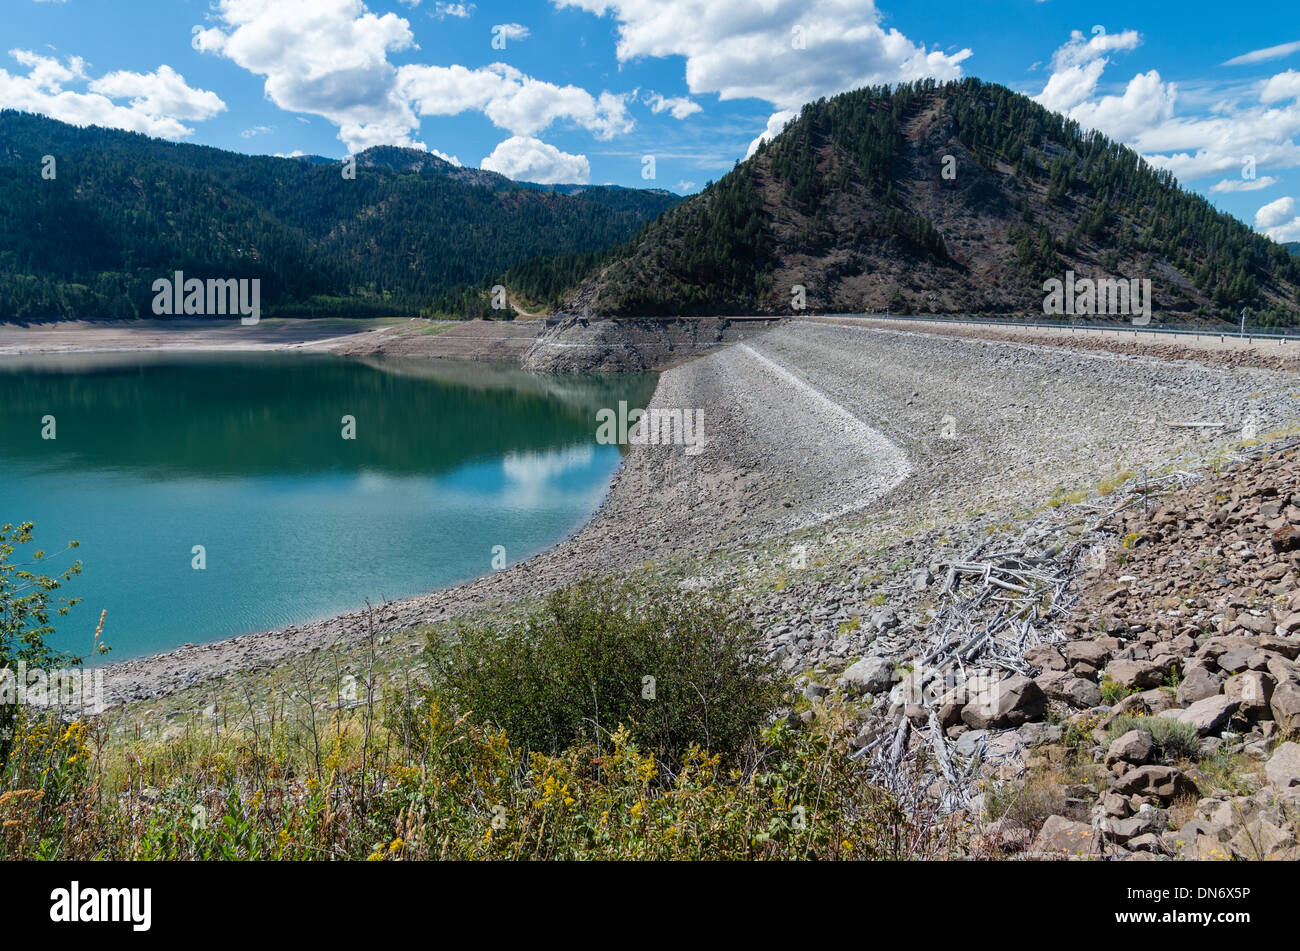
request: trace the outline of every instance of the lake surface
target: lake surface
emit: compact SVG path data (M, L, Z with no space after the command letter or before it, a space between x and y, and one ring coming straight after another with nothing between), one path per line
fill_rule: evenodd
M101 610L108 610L104 640L114 647L108 661L300 622L416 594L489 573L497 545L510 565L545 549L580 527L599 506L620 458L618 447L595 444L595 411L624 399L643 407L654 390L654 375L550 376L479 363L354 360L319 354L153 354L0 356L0 522L35 521L37 545L52 553L77 538L84 570L59 593L85 598L56 624L55 648L86 654ZM56 439L41 438L45 416L54 416ZM355 439L343 439L344 416L355 418ZM194 546L203 546L206 568L194 568Z

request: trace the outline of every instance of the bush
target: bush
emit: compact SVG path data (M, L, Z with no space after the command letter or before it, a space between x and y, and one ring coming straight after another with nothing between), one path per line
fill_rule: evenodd
M1141 730L1151 734L1158 758L1165 762L1173 762L1180 758L1194 756L1199 752L1199 733L1195 727L1168 717L1156 717L1121 715L1108 728L1108 737L1112 741L1132 730Z
M443 642L431 634L428 646L432 693L460 715L472 711L477 719L504 731L514 747L550 754L589 740L597 744L623 724L638 747L670 764L679 763L692 745L733 759L751 744L783 693L757 633L734 616L725 600L677 591L639 593L627 582L606 583L589 580L549 596L543 608L505 633L489 627L463 626Z

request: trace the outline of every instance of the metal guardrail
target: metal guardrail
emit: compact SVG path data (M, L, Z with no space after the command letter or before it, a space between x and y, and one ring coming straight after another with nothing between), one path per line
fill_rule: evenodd
M1210 337L1241 339L1249 342L1254 339L1277 340L1283 343L1300 339L1300 328L1291 332L1251 331L1230 331L1191 327L1123 324L1119 323L1092 323L1045 321L1022 321L970 318L970 319L915 315L869 314L793 314L792 318L815 317L840 319L849 318L929 323L940 323L1034 329L1105 331Z

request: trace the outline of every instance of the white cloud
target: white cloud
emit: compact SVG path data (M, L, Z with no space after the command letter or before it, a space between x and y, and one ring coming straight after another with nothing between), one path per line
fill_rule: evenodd
M0 106L33 112L78 125L97 125L139 132L167 139L179 139L193 134L194 129L184 124L186 120L205 120L226 109L226 105L215 93L190 87L181 75L165 64L150 73L117 71L95 79L89 78L83 58L72 56L64 62L26 50L12 49L8 54L28 71L26 75L14 75L0 67ZM87 93L65 87L86 82ZM113 101L127 98L127 105Z
M1295 202L1291 196L1284 196L1260 207L1257 211L1255 217L1256 226L1263 229L1267 229L1282 224L1294 216Z
M265 77L265 96L282 109L320 115L339 127L339 137L352 152L378 144L424 147L410 136L419 125L410 107L395 91L396 69L387 61L388 52L405 50L414 44L408 21L392 13L376 16L359 0L218 0L214 13L221 26L194 29L194 45L202 51L221 54L248 71Z
M512 22L512 23L494 25L491 31L494 35L498 36L505 40L514 41L522 41L528 39L531 35L529 28L521 24Z
M1300 51L1300 41L1297 41L1257 50L1230 59L1221 64L1225 66L1246 65L1258 63L1286 57Z
M218 26L194 28L196 48L221 55L265 78L266 97L283 109L322 116L339 128L339 138L353 153L379 143L426 149L417 139L421 116L454 114L480 109L497 125L519 137L536 134L555 121L568 120L604 139L630 130L634 124L627 114L626 97L604 92L597 97L576 86L560 86L536 80L503 63L472 70L462 66L392 65L387 56L416 46L408 21L392 12L377 16L360 0L218 0L214 16ZM474 5L448 4L437 7L443 16L468 16ZM503 24L513 38L522 38L528 30L517 24Z
M165 115L185 120L205 120L223 111L227 106L214 92L190 88L182 76L166 65L161 65L153 73L143 74L117 70L89 83L90 90L112 98L130 98L132 108L150 115Z
M494 124L519 136L535 135L556 121L568 120L589 131L598 139L606 140L631 130L634 125L626 110L626 97L605 92L596 98L582 88L571 85L562 87L535 79L506 64L496 63L476 69L459 66L404 66L399 71L398 85L402 94L420 115L452 115L469 110L481 110Z
M455 2L435 2L435 15L440 19L451 17L464 19L471 17L476 8L476 4L470 4Z
M665 98L662 94L652 92L643 100L651 109L652 113L659 114L668 111L675 119L683 120L694 114L701 112L703 108L688 97Z
M796 117L797 111L779 111L770 117L764 132L754 139L749 146L745 156L746 159L752 157L757 151L762 142L774 138L782 132L787 124Z
M482 160L481 165L483 169L500 173L513 179L544 184L570 183L585 184L590 181L590 167L586 156L565 153L554 147L531 137L514 136L500 143L493 152Z
M1197 89L1190 106L1202 110L1200 115L1175 115L1180 99L1177 84L1163 81L1156 69L1134 75L1121 94L1097 95L1099 80L1110 61L1109 52L1135 50L1142 40L1133 30L1111 35L1096 27L1090 40L1077 30L1052 58L1052 74L1036 100L1089 128L1096 129L1134 148L1155 166L1167 169L1184 181L1239 172L1246 167L1282 168L1300 165L1300 146L1294 141L1300 129L1300 73L1281 73L1262 83L1247 83L1227 97ZM1268 186L1234 186L1220 183L1219 191L1244 191ZM1280 107L1269 105L1291 99Z
M1113 120L1123 115L1125 110L1140 104L1138 98L1143 92L1154 93L1160 101L1160 108L1167 101L1171 109L1174 89L1171 84L1167 90L1159 86L1159 75L1152 70L1140 87L1126 90L1125 97L1106 97L1111 101L1104 106L1100 103L1085 103L1096 92L1097 84L1110 60L1108 54L1114 52L1129 52L1141 44L1141 36L1136 31L1126 30L1119 33L1106 33L1102 26L1094 26L1089 37L1078 30L1072 31L1069 40L1054 52L1051 61L1051 74L1042 92L1034 99L1047 108L1067 114L1081 122L1086 120L1073 114L1075 108L1101 110L1101 118Z
M1295 214L1296 203L1292 197L1284 196L1259 208L1255 216L1255 227L1275 240L1281 242L1300 240L1300 217Z
M1212 193L1230 193L1255 191L1270 187L1278 182L1277 178L1270 176L1264 176L1253 179L1243 178L1228 178L1217 183L1209 189Z
M1121 96L1107 95L1091 101L1080 102L1069 111L1070 117L1086 127L1104 130L1112 137L1122 140L1131 140L1169 120L1173 115L1177 92L1175 84L1162 82L1159 73L1155 70L1133 76Z
M931 77L946 79L961 76L961 63L972 54L967 48L953 54L926 50L895 29L883 29L873 0L772 0L720 3L715 0L552 0L554 6L579 8L600 16L608 13L618 21L617 56L621 63L641 57L685 56L687 85L692 94L717 93L721 99L756 98L768 101L778 110L793 110L811 100L868 85Z
M240 137L247 139L260 135L268 134L274 131L274 127L263 125L259 125L244 130L239 133Z
M1300 72L1293 70L1288 70L1283 73L1276 74L1266 81L1260 94L1260 101L1264 103L1271 103L1300 97Z

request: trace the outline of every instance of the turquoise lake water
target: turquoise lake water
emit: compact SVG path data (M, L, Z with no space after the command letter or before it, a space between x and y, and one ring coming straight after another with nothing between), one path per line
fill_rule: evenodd
M595 412L624 400L643 407L655 388L653 375L549 376L485 364L352 360L328 355L276 354L107 354L0 357L0 522L35 521L37 543L51 553L77 538L81 547L45 570L81 559L85 570L59 593L85 599L56 624L55 648L86 654L101 610L108 610L104 638L113 648L110 661L313 619L423 592L489 573L497 545L510 565L543 550L581 526L599 506L620 458L618 447L595 444ZM344 415L354 417L356 439L343 439ZM46 416L53 416L56 439L41 438ZM203 546L206 568L194 569L194 546Z

